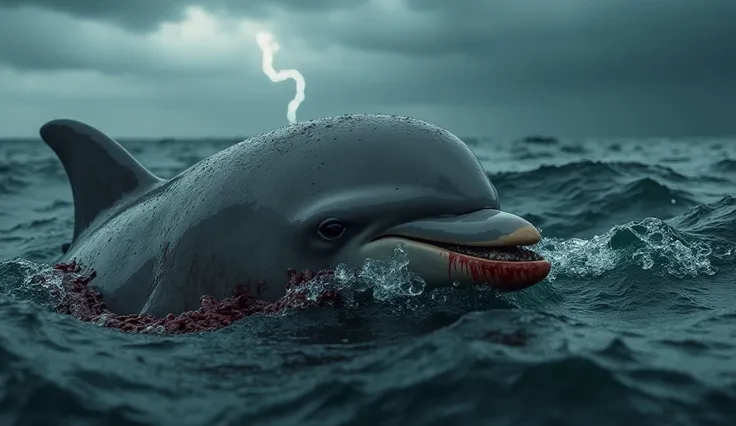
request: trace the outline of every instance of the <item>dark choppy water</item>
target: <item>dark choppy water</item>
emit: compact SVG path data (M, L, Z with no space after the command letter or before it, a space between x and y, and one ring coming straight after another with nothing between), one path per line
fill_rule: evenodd
M493 425L736 425L736 197L736 140L635 140L544 143L467 140L483 161L499 191L503 209L526 216L544 230L540 249L554 264L549 280L523 293L501 299L488 292L455 289L408 298L392 294L390 286L359 309L314 309L276 317L252 316L218 332L177 337L127 334L58 315L43 307L43 292L27 281L55 258L73 230L71 195L63 170L49 149L39 141L0 142L0 259L0 335L0 425L104 424L222 425L378 425L488 424ZM128 142L126 146L159 176L170 176L229 144L215 141L181 142Z

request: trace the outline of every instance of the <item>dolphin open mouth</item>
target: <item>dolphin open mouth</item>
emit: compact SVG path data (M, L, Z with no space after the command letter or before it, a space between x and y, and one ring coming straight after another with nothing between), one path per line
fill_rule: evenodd
M550 272L551 264L539 254L525 247L538 243L542 237L536 228L523 218L495 209L482 209L468 214L424 219L399 225L386 231L363 247L363 255L373 258L388 258L397 245L401 244L409 259L411 269L421 277L432 287L452 284L467 285L487 285L502 291L520 290L541 282Z
M415 241L437 246L456 253L471 257L495 261L510 262L522 262L541 261L545 260L542 256L535 252L526 248L520 246L500 247L468 246L438 242L417 240Z

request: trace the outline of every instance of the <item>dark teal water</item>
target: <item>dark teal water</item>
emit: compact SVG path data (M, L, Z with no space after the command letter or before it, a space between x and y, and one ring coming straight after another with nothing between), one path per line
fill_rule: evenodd
M127 334L55 314L46 307L44 290L29 282L32 275L45 274L72 232L71 192L60 164L40 141L0 141L0 373L0 425L441 425L453 423L468 425L736 425L736 197L736 140L634 140L540 143L467 139L486 167L501 196L502 209L523 215L542 228L544 239L537 249L553 261L553 272L547 281L522 293L501 297L488 291L453 289L415 296L403 295L388 271L375 279L375 297L352 309L310 309L274 317L252 316L220 331L196 335L168 336ZM125 144L142 162L160 176L170 176L231 143L220 141L134 141Z

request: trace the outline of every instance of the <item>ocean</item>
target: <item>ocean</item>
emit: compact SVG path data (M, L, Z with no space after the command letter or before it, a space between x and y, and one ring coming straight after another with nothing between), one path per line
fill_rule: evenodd
M542 229L543 241L534 248L554 264L546 281L517 294L498 294L489 290L452 288L410 295L392 280L390 268L374 281L373 296L347 307L310 307L248 316L216 331L183 334L129 333L59 313L52 307L49 287L40 285L38 277L55 277L51 267L72 235L73 217L72 194L60 162L40 140L0 141L0 425L442 425L454 423L465 425L736 425L736 152L735 139L560 140L538 137L515 140L464 138L482 161L500 195L501 209L523 216ZM124 140L123 145L156 174L167 178L235 142L233 140Z

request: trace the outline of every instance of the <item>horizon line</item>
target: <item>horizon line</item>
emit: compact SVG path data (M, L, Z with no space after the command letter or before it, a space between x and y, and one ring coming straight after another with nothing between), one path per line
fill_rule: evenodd
M458 136L461 140L465 141L473 139L477 142L484 140L496 140L501 139L511 141L519 141L527 139L545 138L546 139L555 139L559 141L572 140L585 140L589 141L598 140L604 141L623 140L642 140L665 139L679 140L688 139L732 139L736 138L736 133L731 134L705 135L687 135L669 136L665 135L653 136L623 136L619 135L603 136L555 136L550 134L540 133L530 133L524 136L509 137L487 136ZM173 142L222 141L228 141L233 140L237 142L262 134L258 133L250 136L164 136L117 136L109 135L112 139L122 142L154 141L157 142L169 141ZM0 136L0 142L42 141L40 135L36 136Z

